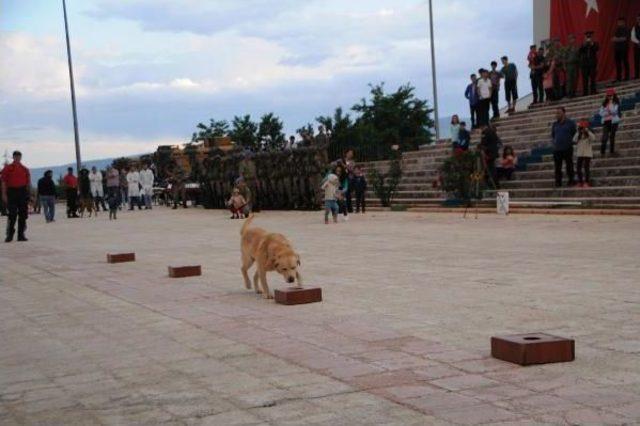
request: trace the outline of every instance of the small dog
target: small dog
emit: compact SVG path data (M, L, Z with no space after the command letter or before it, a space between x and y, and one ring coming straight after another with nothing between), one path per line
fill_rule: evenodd
M79 209L80 217L84 217L84 212L86 209L89 214L90 218L94 213L94 217L97 217L97 211L95 207L93 199L89 197L81 197L79 200Z
M255 216L251 215L244 223L241 229L241 236L242 272L246 289L251 289L251 281L248 275L248 271L255 261L257 266L253 279L253 287L257 293L262 293L263 297L267 299L272 298L267 282L267 272L275 271L282 275L287 283L292 283L296 282L298 287L302 287L302 278L298 269L301 264L300 258L284 235L276 233L269 233L262 228L248 228Z

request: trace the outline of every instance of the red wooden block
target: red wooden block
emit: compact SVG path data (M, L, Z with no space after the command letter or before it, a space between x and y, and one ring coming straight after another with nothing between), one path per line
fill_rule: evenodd
M311 303L322 301L322 292L320 287L290 287L282 290L278 289L275 290L275 299L276 303L287 305L291 305Z
M185 266L175 267L169 266L168 269L169 276L173 278L179 278L195 276L201 276L201 265L193 265L191 266Z
M491 350L492 356L498 359L522 365L526 365L552 363L573 361L575 358L575 344L574 340L542 333L530 333L528 334L522 334L494 337L491 338Z
M113 254L109 253L108 255L107 253L107 262L110 263L116 263L131 262L135 261L135 253L121 253Z

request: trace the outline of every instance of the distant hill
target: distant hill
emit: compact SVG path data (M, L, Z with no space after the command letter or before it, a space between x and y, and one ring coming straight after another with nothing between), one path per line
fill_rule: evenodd
M57 181L60 176L64 176L67 172L68 167L72 167L74 170L74 174L76 174L75 168L76 168L75 162L62 165L45 167L33 168L31 170L33 184L34 186L39 178L43 176L46 170L52 170L54 180ZM94 166L99 170L105 170L112 163L115 158L110 158L94 160L83 161L82 165L90 170ZM139 156L145 154L139 154L141 155L128 156L128 158L138 158Z

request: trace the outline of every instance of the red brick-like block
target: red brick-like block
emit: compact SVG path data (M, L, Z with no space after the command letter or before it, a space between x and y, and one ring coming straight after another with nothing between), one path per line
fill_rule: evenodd
M275 302L280 304L289 305L312 303L322 301L322 292L320 287L290 287L282 290L278 289L275 290Z
M110 263L116 263L131 262L135 261L135 253L118 253L114 254L111 253L107 254L107 262Z
M201 265L193 265L191 266L185 266L175 267L169 266L168 269L169 277L174 278L179 278L195 276L201 276Z
M494 337L491 338L491 352L493 357L505 361L523 365L541 364L550 363L567 362L575 360L575 344L574 340L542 333L530 333L528 334L522 334Z

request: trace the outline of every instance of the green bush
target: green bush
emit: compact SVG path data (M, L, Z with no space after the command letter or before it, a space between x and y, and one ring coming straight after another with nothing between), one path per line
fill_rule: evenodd
M468 203L472 199L481 199L484 186L484 178L477 178L483 170L481 157L479 153L467 151L463 153L455 155L445 160L440 169L440 174L442 190L448 193L453 193L457 199L462 200Z
M374 192L379 199L383 207L389 207L396 192L402 176L400 154L397 150L392 152L393 157L390 163L389 169L387 173L382 173L376 169L371 170L369 174L369 180L373 188Z
M408 210L408 206L404 204L397 204L399 205L394 205L390 207L390 210L396 212L403 212Z

